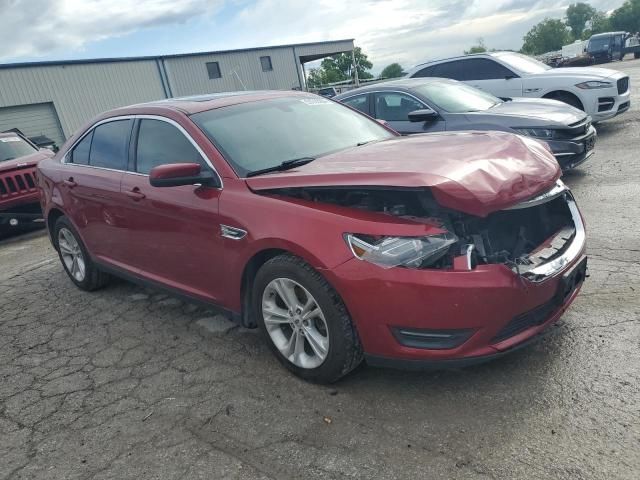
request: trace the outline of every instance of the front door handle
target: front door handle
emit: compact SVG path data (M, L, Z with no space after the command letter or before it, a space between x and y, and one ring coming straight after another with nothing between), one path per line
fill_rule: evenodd
M142 193L138 187L136 187L131 190L126 192L125 192L127 196L135 201L139 201L145 198L147 196L143 193Z
M63 181L64 185L65 185L70 188L73 188L77 186L77 184L74 180L73 177L69 177L69 178Z

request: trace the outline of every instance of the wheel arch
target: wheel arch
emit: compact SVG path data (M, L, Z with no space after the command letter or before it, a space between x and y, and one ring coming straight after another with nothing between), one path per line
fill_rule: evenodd
M57 249L57 244L54 238L54 229L56 221L61 217L66 215L61 209L56 207L52 207L48 212L46 216L46 224L50 240L53 246Z
M553 90L546 93L541 98L558 100L558 97L567 96L575 100L579 104L582 111L585 111L585 106L581 99L574 93L568 90Z
M274 242L263 243L250 255L248 260L242 267L242 273L240 278L239 293L239 297L241 316L241 324L248 328L255 328L257 325L253 317L253 313L251 310L251 300L253 281L260 267L269 260L279 255L286 254L292 255L300 258L321 274L327 282L331 283L321 271L327 268L316 256L297 245L286 242L272 241Z

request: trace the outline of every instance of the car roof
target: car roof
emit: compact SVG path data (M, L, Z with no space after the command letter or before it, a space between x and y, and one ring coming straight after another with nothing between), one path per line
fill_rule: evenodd
M461 55L453 57L446 57L432 60L417 64L412 70L421 67L431 64L440 63L446 61L450 61L468 58L480 57L480 58L489 56L492 57L499 57L510 54L519 53L514 51L504 50L506 51L495 51L478 53Z
M601 38L608 37L614 35L627 34L627 32L625 31L616 31L614 32L607 32L603 33L595 34L590 37L590 39L597 38Z
M266 90L262 91L240 91L224 92L164 99L155 101L138 104L122 107L106 112L104 116L135 114L145 113L147 111L152 111L155 113L162 110L169 111L176 111L189 115L227 106L244 103L254 102L276 98L291 97L299 96L302 97L317 97L317 95L305 92L291 90L287 91Z
M443 78L433 77L407 78L402 78L369 85L348 91L334 97L338 100L362 93L383 90L393 90L397 89L412 90L414 87L427 84L438 83L460 83L454 80Z

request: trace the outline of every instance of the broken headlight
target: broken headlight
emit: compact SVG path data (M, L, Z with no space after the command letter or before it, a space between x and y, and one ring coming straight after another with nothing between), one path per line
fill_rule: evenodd
M375 264L383 268L389 268L397 266L412 268L427 267L443 257L448 251L450 246L459 240L453 233L446 232L441 234L419 237L374 237L365 235L345 234L345 240L356 258Z

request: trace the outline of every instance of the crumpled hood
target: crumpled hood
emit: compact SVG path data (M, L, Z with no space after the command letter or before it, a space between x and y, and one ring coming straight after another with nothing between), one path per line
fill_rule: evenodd
M454 132L446 133L414 135L361 146L322 157L308 164L295 169L245 179L248 185L253 191L303 187L374 187L429 188L440 205L477 216L485 216L492 212L506 208L532 197L552 187L561 174L556 160L543 144L535 140L503 132Z
M0 161L0 173L8 171L32 167L37 165L40 161L53 156L53 152L46 150L41 150L29 155L21 157L6 161Z
M566 126L585 120L587 115L582 111L556 100L546 99L541 99L515 98L510 101L503 102L487 110L476 112L470 112L467 114L470 118L477 117L491 116L510 117L519 117L514 119L514 123L519 123L519 126L533 126L521 121L528 119L534 119L541 122L549 126L557 125Z

